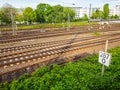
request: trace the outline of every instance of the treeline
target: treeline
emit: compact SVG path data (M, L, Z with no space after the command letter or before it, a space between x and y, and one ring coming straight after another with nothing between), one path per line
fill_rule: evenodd
M10 23L12 22L10 21L15 21L23 23L29 23L29 24L34 22L41 23L54 23L63 22L63 23L67 21L69 18L71 22L74 19L75 15L75 11L72 9L67 7L63 7L60 5L51 6L51 5L43 3L39 3L41 4L38 4L35 10L33 8L29 7L27 7L23 9L18 9L9 4L5 4L0 10L0 17L1 23L11 24Z
M82 21L89 20L89 18L87 14L83 14L85 15L81 18L75 18L75 15L76 13L72 8L64 7L60 5L51 6L51 5L43 3L41 3L36 6L36 9L30 8L32 7L27 7L23 9L22 8L20 9L16 8L9 4L5 4L1 9L0 7L0 25L3 24L11 24L12 21L13 25L16 21L19 24L24 24L41 23L63 23L67 21ZM93 12L92 10L90 18L93 19L102 19L106 20L111 19L119 19L119 16L117 15L111 15L110 17L110 13L109 4L105 4L103 7L103 10L97 9L99 10L97 10Z

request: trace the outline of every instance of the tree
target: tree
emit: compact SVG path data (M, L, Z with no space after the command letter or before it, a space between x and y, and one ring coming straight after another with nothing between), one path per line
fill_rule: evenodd
M51 13L51 9L50 11L51 7L49 4L41 3L37 5L37 7L35 11L36 11L37 21L38 22L43 23L47 20L49 19L47 17L45 17ZM46 19L46 20L45 21L45 19Z
M117 15L114 16L115 19L119 19L119 16Z
M83 20L88 20L88 18L87 14L84 14Z
M92 13L92 17L90 18L95 19L99 19L103 18L103 12L100 10L96 10L96 11Z
M49 4L41 3L39 5L38 3L36 10L35 9L37 17L37 22L43 23L48 22L46 23L57 22L57 23L60 22L67 21L68 17L68 12L71 20L74 18L75 14L75 13L72 9L68 8L65 8L60 5L50 6Z
M8 21L5 19L7 19L6 16L2 10L0 10L0 25L4 22Z
M21 8L17 9L18 14L17 12L16 16L16 20L19 24L23 24L24 22L23 13L24 9L22 8Z
M30 24L35 21L36 21L36 14L34 10L30 7L29 7L25 8L25 9L23 13L24 20L30 23Z
M71 22L74 18L75 16L75 11L73 9L69 8L64 8L64 15L65 13L64 18L67 22L68 18L68 14L70 17Z
M109 11L110 13L109 8L109 4L105 4L103 8L103 19L108 19L109 15Z
M63 19L64 15L64 8L60 5L57 5L53 6L54 13L55 21L56 22L62 22L64 18Z
M46 5L46 9L44 14L45 22L50 23L53 21L53 17L55 16L54 11L52 6L48 5Z
M17 13L16 7L15 9L12 5L6 3L6 4L3 5L2 9L1 9L4 16L3 19L4 22L8 24L11 23L11 18L14 17L14 20Z
M115 14L115 15L110 16L111 19L119 19L119 16Z

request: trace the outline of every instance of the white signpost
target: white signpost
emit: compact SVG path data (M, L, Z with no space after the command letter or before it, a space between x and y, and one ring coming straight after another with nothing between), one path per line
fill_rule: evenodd
M99 51L99 61L100 63L106 65L104 66L109 66L110 64L111 58L111 54L101 51Z
M100 51L99 52L99 62L103 65L102 68L102 77L104 74L104 66L109 66L111 61L111 54L107 53L108 41L109 40L106 40L105 51L106 52Z

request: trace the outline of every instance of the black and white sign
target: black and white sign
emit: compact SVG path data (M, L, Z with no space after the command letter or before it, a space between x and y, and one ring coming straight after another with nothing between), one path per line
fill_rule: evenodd
M99 51L99 62L104 65L107 66L109 66L111 59L111 54L101 51Z

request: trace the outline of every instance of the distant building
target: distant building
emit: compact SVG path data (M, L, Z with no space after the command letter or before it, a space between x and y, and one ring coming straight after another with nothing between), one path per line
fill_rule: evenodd
M120 16L120 5L116 5L110 8L110 16L115 15L116 15Z
M76 16L75 14L75 18L80 18L84 17L84 15L85 13L88 17L89 15L89 8L85 7L86 8L80 7L69 7L72 8L74 11L75 9Z
M116 5L115 8L116 13L115 11L115 13L119 16L120 16L120 5Z
M103 7L90 7L92 8L88 7L69 7L72 8L74 10L75 10L76 15L75 16L76 20L77 18L81 18L84 17L85 13L88 17L90 16L91 17L93 12L96 12L96 10L102 10L103 12ZM115 15L116 15L120 16L120 5L115 5L115 6L110 8L110 15L109 13L110 16ZM91 10L91 11L90 12L90 10Z
M92 12L97 12L95 11L100 10L100 8L99 8L95 7L97 8L92 8Z
M92 15L92 12L94 12L99 9L101 8L91 8L91 9L87 7L71 7L74 11L75 9L76 16L75 14L75 18L80 18L84 17L85 13L89 18L89 14L91 18ZM91 11L90 12L90 10L91 10Z
M76 13L75 18L79 18L83 17L82 12L82 7L71 7L75 12Z
M89 12L90 8L85 7L84 9L83 7L83 11L82 15L84 16L86 14L89 18Z

